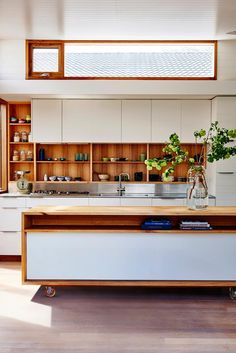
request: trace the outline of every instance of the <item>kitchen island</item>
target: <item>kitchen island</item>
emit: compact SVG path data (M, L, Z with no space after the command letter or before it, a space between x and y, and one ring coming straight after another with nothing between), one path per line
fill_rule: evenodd
M61 285L152 286L224 286L231 287L236 285L236 207L210 207L204 210L198 211L189 210L185 207L99 207L85 206L78 207L54 206L33 208L24 212L22 218L22 275L23 283L51 286ZM141 225L147 219L169 219L172 224L172 228L168 230L142 230ZM189 221L208 221L212 228L205 230L182 230L179 226L182 220Z

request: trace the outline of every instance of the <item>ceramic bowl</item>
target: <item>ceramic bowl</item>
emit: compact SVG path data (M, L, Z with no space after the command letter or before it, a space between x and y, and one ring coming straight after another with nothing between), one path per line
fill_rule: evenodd
M65 180L67 181L71 181L72 179L73 178L69 176L65 176Z
M107 181L109 179L109 175L107 174L98 174L98 177L100 181Z
M55 176L49 176L49 180L52 181L56 181L57 177Z
M110 161L112 162L116 162L117 160L117 158L115 157L110 157Z
M109 161L109 158L107 157L102 157L102 161L106 161L105 162Z
M60 181L64 181L65 179L65 177L63 176L57 176L57 180Z

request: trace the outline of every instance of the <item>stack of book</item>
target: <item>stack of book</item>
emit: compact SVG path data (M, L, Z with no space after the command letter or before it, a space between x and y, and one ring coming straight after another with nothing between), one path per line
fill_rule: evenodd
M180 222L180 229L183 230L208 230L212 229L211 225L206 221L196 220L198 221L184 220Z
M166 219L146 219L141 226L141 229L146 230L168 230L172 228L172 224L170 220Z

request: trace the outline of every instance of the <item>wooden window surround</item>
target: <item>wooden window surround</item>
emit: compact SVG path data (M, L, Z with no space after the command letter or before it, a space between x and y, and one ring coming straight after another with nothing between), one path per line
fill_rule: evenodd
M63 78L64 73L64 45L63 41L53 40L27 40L26 43L26 79L59 79ZM58 51L58 70L56 71L51 72L43 71L34 71L33 68L33 54L35 49L57 49Z
M89 40L80 41L78 40L26 40L26 79L43 79L84 80L88 79L103 80L217 80L217 41L212 40L208 41L204 40L200 41L161 41L149 40L137 41L133 40L129 41L114 40L116 41L100 40L95 41ZM154 67L152 75L152 68L148 75L143 74L137 75L134 68L134 76L132 73L132 65L130 65L130 69L131 73L127 75L123 75L122 67L117 69L117 73L121 69L118 76L109 73L109 65L110 63L112 66L112 58L107 66L105 61L100 69L100 74L95 73L99 71L95 57L91 60L96 67L93 73L90 61L83 57L83 62L70 63L71 71L68 75L68 70L65 64L66 60L66 48L70 45L80 45L84 47L88 46L92 47L111 46L111 48L115 46L121 46L126 47L130 45L130 48L136 46L163 46L170 45L177 46L182 44L184 46L200 46L209 45L213 46L213 64L210 75L203 72L199 74L198 73L187 76L184 67L178 67L179 58L173 59L176 64L176 71L181 72L175 75L175 65L171 64L167 70L174 71L169 75L161 75L166 68L158 74L154 74L160 69ZM58 49L58 70L54 72L40 71L33 71L33 51L36 49ZM193 67L201 68L200 61L202 60L199 57L196 62L189 56L188 61L194 63ZM92 73L87 75L85 70L92 71ZM208 65L212 61L212 57L208 59ZM138 63L134 62L134 67L139 67ZM108 70L103 76L103 68ZM115 70L118 65L113 63ZM150 69L150 65L148 63L146 68ZM80 72L85 71L82 75L76 72ZM118 53L113 52L115 58ZM126 67L129 71L129 62ZM154 61L158 62L157 57ZM84 62L85 69L83 66ZM91 59L91 54L89 58Z

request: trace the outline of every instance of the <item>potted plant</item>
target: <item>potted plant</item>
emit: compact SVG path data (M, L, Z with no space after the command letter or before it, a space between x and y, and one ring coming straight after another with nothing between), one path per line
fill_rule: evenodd
M188 151L182 148L179 136L175 133L171 134L167 143L163 148L164 157L144 160L148 170L155 168L160 171L165 168L162 174L163 181L169 181L171 176L174 172L176 167L181 164L187 162L189 166L188 178L189 186L187 193L187 202L189 207L194 209L207 207L208 201L208 191L205 173L205 156L208 163L212 163L221 159L227 159L236 154L236 146L231 146L227 145L236 137L236 129L228 129L220 127L218 121L211 123L208 133L202 129L194 132L195 142L195 147L200 141L202 145L200 154L195 153L194 158L189 156ZM205 148L208 151L205 153Z

